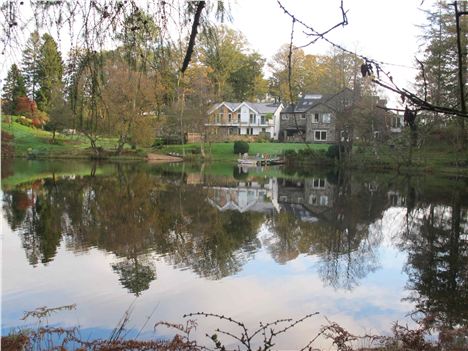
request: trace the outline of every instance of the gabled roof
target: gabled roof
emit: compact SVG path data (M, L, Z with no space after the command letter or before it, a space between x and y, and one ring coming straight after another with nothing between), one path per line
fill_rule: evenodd
M281 104L267 103L260 103L244 102L243 104L247 105L249 107L255 111L260 114L273 113L275 113L280 106L281 108Z
M243 102L223 102L215 104L208 110L208 114L212 113L224 105L232 112L239 110L242 105L246 106L259 114L274 113L282 106L282 104L266 103L257 103L245 101Z
M291 104L286 107L281 113L303 113L317 106L322 104L336 111L342 110L345 106L345 102L348 98L352 98L353 93L351 89L346 88L341 91L337 93L333 94L306 93L294 106Z
M210 114L212 113L219 108L224 105L225 106L232 112L238 109L238 107L242 104L239 102L224 102L223 100L223 102L215 104L208 110L208 114Z

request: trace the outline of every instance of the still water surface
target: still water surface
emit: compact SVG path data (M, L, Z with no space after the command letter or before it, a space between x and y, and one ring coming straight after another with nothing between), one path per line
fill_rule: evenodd
M42 306L78 305L76 310L60 312L49 319L51 325L80 326L83 338L108 337L127 309L131 311L128 336L150 337L171 335L170 331L152 328L157 321L183 322L185 313L202 311L227 315L255 328L260 320L266 322L282 318L299 318L314 311L321 314L299 325L277 340L277 347L290 349L303 347L329 319L356 333L388 333L394 321L412 323L412 319L431 314L446 325L466 324L468 320L468 191L467 180L448 179L431 177L345 173L332 170L308 171L308 175L288 174L279 169L240 170L232 166L149 165L65 163L60 162L16 161L2 166L2 334L29 322L20 320L24 312ZM219 326L219 320L202 318L193 336L205 342L205 335Z

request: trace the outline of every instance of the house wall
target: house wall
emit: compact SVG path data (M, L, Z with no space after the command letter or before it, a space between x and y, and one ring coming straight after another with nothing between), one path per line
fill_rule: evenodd
M237 124L238 122L238 117L239 115L237 111L233 112L228 109L224 104L210 114L209 117L209 123L212 124L218 124L216 118L218 116L222 117L220 119L219 124ZM231 122L229 122L229 117L228 119L229 112L231 115Z
M330 109L323 105L320 105L306 112L306 119L307 123L306 132L306 141L313 143L337 143L337 134L336 125L337 121L336 117L336 113L332 112ZM326 140L317 140L315 136L315 131L326 131ZM324 123L324 113L330 113L330 123ZM316 123L314 118L317 113L319 118L318 124Z
M305 128L306 126L306 119L304 114L302 113L294 113L296 114L288 113L281 113L280 122L280 129L283 130L291 128L296 128L297 126ZM289 119L284 119L284 117L286 117Z
M208 122L209 131L210 135L215 137L220 140L224 137L230 137L234 135L249 136L247 137L254 136L264 135L265 137L277 140L278 138L280 128L279 123L279 116L282 108L278 108L274 114L270 119L266 118L268 114L262 114L258 113L247 104L243 102L236 111L230 111L224 104L219 107L209 115ZM232 117L229 123L229 113ZM254 117L251 124L251 114ZM233 128L237 128L235 133L233 133ZM264 118L264 123L262 123L262 115Z
M270 131L272 139L277 140L279 139L280 131L280 122L281 108L278 108L276 112L275 112L271 121L273 124Z

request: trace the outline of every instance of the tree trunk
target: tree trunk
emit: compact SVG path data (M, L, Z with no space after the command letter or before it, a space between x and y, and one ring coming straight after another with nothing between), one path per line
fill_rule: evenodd
M123 149L126 142L126 137L120 136L119 139L115 155L120 156L122 153Z

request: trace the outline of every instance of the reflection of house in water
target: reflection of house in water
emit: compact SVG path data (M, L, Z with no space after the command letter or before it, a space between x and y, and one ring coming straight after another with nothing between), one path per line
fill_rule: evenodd
M314 178L295 180L270 178L268 182L264 184L255 181L243 182L239 182L237 187L218 186L208 187L208 201L220 211L231 210L236 210L240 212L253 211L257 212L270 213L282 211L290 212L297 218L304 222L315 222L319 219L313 214L320 214L332 207L334 186L328 182L325 178Z
M278 182L278 196L280 205L287 210L290 209L303 221L316 221L311 218L314 218L311 213L320 213L327 210L333 206L333 196L334 186L328 182L325 178L308 178L306 179L296 180L280 179ZM298 206L303 207L302 214L298 216Z
M393 191L391 190L387 192L387 194L390 207L391 206L403 207L406 206L406 198L399 193L398 191Z
M239 182L237 187L226 187L220 186L208 187L208 202L221 211L230 210L236 210L242 213L248 211L271 213L275 211L279 212L279 207L277 199L278 186L276 178L270 178L267 183L262 183L253 181Z

